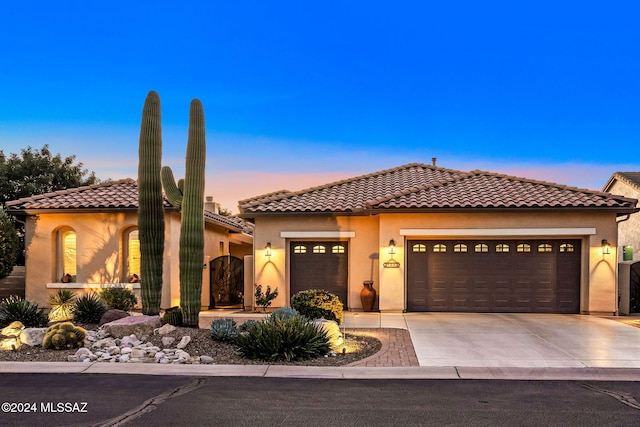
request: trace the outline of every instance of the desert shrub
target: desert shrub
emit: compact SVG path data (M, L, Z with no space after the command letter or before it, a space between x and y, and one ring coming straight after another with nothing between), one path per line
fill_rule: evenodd
M322 318L335 321L341 325L343 318L343 305L337 296L327 291L319 289L299 291L291 297L291 307L295 309L302 315L312 319Z
M263 322L258 322L238 337L236 343L239 347L238 354L251 359L260 359L266 361L291 361L311 359L323 356L329 351L328 340L323 330L304 317L300 316L279 317L270 317Z
M247 332L248 330L257 324L262 322L257 321L253 319L248 319L241 325L239 329L241 333Z
M47 330L43 339L42 346L45 349L49 349L62 350L66 349L79 348L83 346L86 332L83 328L74 325L70 322L63 322L51 326Z
M110 287L102 291L100 295L110 309L117 309L125 311L131 311L138 302L137 298L132 290L122 287Z
M0 206L0 279L6 277L11 273L20 253L20 239L14 226L9 217Z
M162 324L169 324L175 326L182 326L182 313L181 308L176 306L177 307L172 307L166 310L164 314L161 319Z
M59 289L56 293L50 296L50 303L51 309L48 316L50 321L62 321L71 320L73 317L73 313L75 306L76 295L68 289Z
M300 316L300 313L295 309L291 307L282 307L274 310L274 311L268 316L272 318L274 317L278 317L282 318L296 316Z
M44 308L40 308L37 304L20 298L16 296L11 296L0 302L0 328L6 326L15 321L19 321L26 327L43 327L48 325L48 319Z
M212 321L210 333L212 338L217 341L229 343L235 342L239 335L239 331L236 323L233 319L229 318L225 318L223 319L216 319Z
M76 299L74 310L74 319L78 322L88 324L95 324L99 323L101 318L108 309L105 303L97 293L87 293Z

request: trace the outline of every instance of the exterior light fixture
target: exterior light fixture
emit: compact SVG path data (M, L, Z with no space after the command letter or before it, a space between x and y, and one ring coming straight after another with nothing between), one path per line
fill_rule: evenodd
M265 256L269 258L272 255L271 244L272 243L268 242L265 247Z
M394 239L392 239L389 241L388 254L392 256L396 254L396 243Z
M610 243L605 239L603 239L601 243L602 247L602 254L605 255L609 255L610 253Z

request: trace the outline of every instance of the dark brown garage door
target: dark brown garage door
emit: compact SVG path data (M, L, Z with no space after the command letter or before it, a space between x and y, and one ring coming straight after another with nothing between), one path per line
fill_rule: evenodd
M338 296L343 305L347 308L348 262L348 242L342 241L327 242L322 240L314 242L291 242L290 247L290 274L291 296L302 290L315 289L323 289Z
M579 313L581 240L479 241L435 241L409 240L407 249L408 311L492 312L547 313Z

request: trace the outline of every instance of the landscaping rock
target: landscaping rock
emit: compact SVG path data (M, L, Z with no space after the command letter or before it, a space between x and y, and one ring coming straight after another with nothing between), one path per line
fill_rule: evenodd
M344 340L339 325L335 321L323 319L316 319L312 322L320 326L325 332L329 340L329 344L330 348L334 351L341 352L344 344Z
M18 321L14 321L0 331L0 335L13 338L19 337L22 331L25 327L22 323Z
M155 330L154 329L154 334L165 335L174 331L178 328L174 326L169 324L166 324L161 327Z
M141 336L153 334L153 331L161 326L160 316L128 316L103 325L103 330L113 337L120 338L131 335Z
M167 347L171 345L175 340L175 338L171 337L162 337L162 342L163 346Z
M179 349L184 349L188 344L191 340L191 337L189 336L183 336L180 342L178 343L176 347Z
M104 313L99 322L99 326L112 322L116 320L130 316L131 315L127 312L122 310L116 309L110 309Z
M47 328L25 328L20 334L20 340L22 344L29 346L41 346Z
M205 364L213 364L214 359L212 357L205 355L199 357L201 358L199 359L200 363Z

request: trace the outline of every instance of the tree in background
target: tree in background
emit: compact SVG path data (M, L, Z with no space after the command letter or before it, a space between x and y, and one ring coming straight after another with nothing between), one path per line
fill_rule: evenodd
M20 243L18 234L8 215L0 207L0 280L10 274L14 267L20 251Z
M0 205L13 200L70 188L94 184L99 182L94 173L84 169L82 163L75 163L75 155L63 157L59 154L53 155L49 149L50 145L46 144L39 150L29 147L22 149L20 154L13 153L8 156L0 149Z

